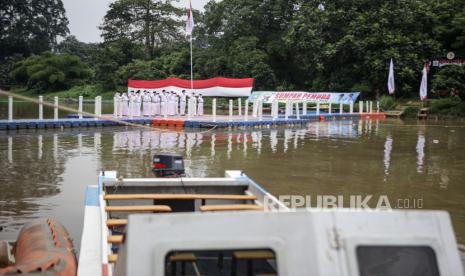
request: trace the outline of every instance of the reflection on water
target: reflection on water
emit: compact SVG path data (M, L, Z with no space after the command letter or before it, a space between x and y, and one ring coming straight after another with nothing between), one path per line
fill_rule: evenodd
M419 131L418 134L418 138L416 147L417 157L417 172L422 174L423 170L424 156L425 138L421 131Z
M389 175L389 170L391 157L392 145L393 142L391 134L388 134L386 137L386 141L384 145L384 160L383 158L384 166L384 175L385 173L384 182L388 181L387 180L387 176Z
M241 169L274 194L325 195L388 195L394 205L397 198L422 198L426 209L444 209L450 211L459 240L465 242L465 171L465 127L447 128L436 126L404 126L400 123L369 121L312 122L303 128L253 129L235 129L223 131L204 132L162 131L121 127L115 128L90 128L55 130L24 130L0 132L0 180L1 184L0 205L0 224L4 229L0 233L0 239L14 239L17 231L22 224L34 218L44 216L54 216L68 227L75 241L79 242L82 224L84 192L87 185L96 183L97 173L101 170L115 170L125 177L151 177L151 159L153 154L159 152L179 153L185 156L188 175L197 177L220 176L228 169Z

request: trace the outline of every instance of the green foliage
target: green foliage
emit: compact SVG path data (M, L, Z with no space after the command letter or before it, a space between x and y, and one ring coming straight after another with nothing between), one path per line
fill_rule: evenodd
M125 65L131 62L135 59L140 59L143 57L143 53L141 45L136 44L127 39L121 39L117 41L101 44L100 48L95 57L96 62L95 69L95 74L96 82L100 84L105 90L115 90L120 84L120 80L116 73L120 67Z
M194 37L200 37L201 41L195 44L208 46L195 62L202 71L200 75L235 77L256 77L255 88L260 89L274 89L278 86L288 87L294 83L295 70L289 60L291 55L284 45L283 38L288 29L288 25L293 15L297 1L272 0L264 2L260 0L230 0L217 2L212 1L207 4L204 16L200 18L202 21ZM282 76L279 80L276 75Z
M294 17L287 38L287 43L297 59L297 65L305 72L302 76L307 79L311 76L317 76L327 90L346 90L359 84L367 84L371 89L363 94L373 97L378 94L386 91L387 71L390 58L394 59L396 67L397 94L402 96L414 92L413 87L418 87L419 74L423 63L440 50L440 44L434 37L434 33L430 30L434 25L434 5L428 1L384 1L351 0L347 1L324 1L305 1ZM305 79L301 79L300 83L305 83Z
M448 66L440 69L434 76L432 82L433 93L434 93L438 96L449 96L452 94L457 94L463 100L465 100L465 67L461 66Z
M241 78L253 76L256 80L255 89L260 90L276 86L274 73L270 65L269 66L268 56L265 51L264 51L258 47L258 39L255 37L242 37L235 41L230 49L231 53L229 63L230 64L233 77Z
M72 36L68 36L55 47L55 49L58 53L78 56L83 61L91 65L97 64L95 58L99 50L99 45L96 43L88 43L80 42L75 36L71 35Z
M361 91L364 100L387 94L387 76L390 58L395 60L396 98L417 98L423 63L452 50L461 56L465 48L465 11L462 0L435 1L423 0L374 1L370 0L325 1L316 0L225 0L208 2L203 13L194 10L195 23L193 47L194 78L199 79L221 76L228 77L255 77L254 89L259 90ZM52 48L61 55L46 54L31 57L17 64L12 75L17 82L30 88L42 91L66 89L85 80L89 86L79 90L90 94L114 90L126 85L127 79L158 79L168 77L190 78L189 40L183 37L184 11L171 5L171 1L151 0L119 0L112 2L101 27L104 42L99 44L82 43L71 35L55 46L55 36L64 36L67 32L61 0L51 0L50 10L42 10L45 0L27 1L30 5L20 5L24 0L8 0L5 8L0 6L0 16L18 16L18 20L0 21L0 27L7 31L0 33L0 61L3 54L11 58L13 52L28 55ZM448 66L432 73L431 90L436 96L449 95L451 91L458 91L460 96L465 100L465 67ZM393 109L393 97L381 97L381 109ZM10 71L12 60L0 64L0 72ZM455 106L448 109L460 114L461 109ZM35 14L43 15L45 19L35 18ZM50 20L52 14L57 21Z
M47 99L52 100L54 96L58 96L59 98L63 98L76 99L80 96L82 96L86 98L93 98L104 93L100 86L96 85L76 85L67 90L59 91L55 91L47 93L45 97ZM22 94L26 94L28 93L24 93ZM33 96L32 93L31 96Z
M396 103L394 98L390 96L384 95L382 96L381 97L379 101L380 103L380 109L383 111L393 110L396 106Z
M66 89L80 84L91 76L91 72L87 66L77 56L65 55L57 55L49 52L45 52L40 55L34 55L16 63L11 75L18 83L27 86L27 88L35 90L40 93L47 91L54 91L62 89Z
M403 117L408 118L417 118L419 110L421 110L418 107L410 106L404 110Z
M117 75L119 79L119 84L123 85L126 84L128 79L148 80L157 79L163 79L167 77L163 71L159 70L156 62L154 61L134 60L134 61L126 65L120 67L117 72Z
M156 48L162 44L166 44L180 38L179 27L183 24L177 17L183 14L183 11L175 7L171 4L171 0L162 1L158 0L118 0L110 4L109 9L104 18L104 22L100 28L103 36L106 42L112 42L124 39L138 42L144 44L145 59L152 59Z
M57 37L66 35L69 31L67 27L68 23L62 1L58 0L2 0L0 6L0 60L5 57L20 54L26 56L44 51L49 50L55 45Z
M457 50L462 51L465 49L465 30L463 27L465 24L465 8L462 0L449 0L445 1L439 1L435 3L437 6L435 15L435 19L436 23L434 27L434 31L437 35L437 39L442 43L445 49L457 51Z
M441 115L445 116L454 117L465 116L465 102L460 100L461 99L457 98L450 97L448 98L447 98L435 100L430 101L430 105L429 112L431 114Z
M14 79L10 76L10 72L13 70L15 63L21 60L22 59L20 55L19 54L15 54L15 55L3 58L0 62L0 86L9 86L13 84L14 84Z
M163 72L169 77L177 77L186 79L190 79L190 71L189 50L185 47L178 50L176 50L165 53L156 59L155 60L155 67L162 72Z
M362 83L358 83L354 84L354 86L349 90L353 91L357 91L361 92L362 95L367 95L371 92L373 88L371 87L370 83L364 82Z

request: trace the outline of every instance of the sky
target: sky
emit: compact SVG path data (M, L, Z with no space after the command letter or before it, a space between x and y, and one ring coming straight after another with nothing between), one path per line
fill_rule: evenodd
M86 42L101 42L100 31L98 27L102 22L110 3L114 2L116 0L61 0L63 1L69 23L70 34L76 36L79 41ZM194 9L203 10L203 7L209 0L192 0L192 5ZM180 7L186 7L190 4L188 0L180 0L177 2L173 1L173 5Z

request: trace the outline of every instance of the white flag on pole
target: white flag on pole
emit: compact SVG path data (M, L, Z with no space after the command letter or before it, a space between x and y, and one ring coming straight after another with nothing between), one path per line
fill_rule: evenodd
M428 71L427 64L425 64L422 71L422 78L420 88L420 98L422 101L426 100L427 96L427 77Z
M192 10L192 6L190 2L190 6L187 12L186 28L186 32L191 36L194 28L194 22Z
M394 72L394 66L392 58L391 58L390 62L389 73L388 81L387 86L388 84L388 90L390 95L394 94L395 90Z

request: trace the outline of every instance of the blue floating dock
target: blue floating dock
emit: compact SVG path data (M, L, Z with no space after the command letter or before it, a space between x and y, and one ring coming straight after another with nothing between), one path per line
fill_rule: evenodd
M356 113L352 114L346 113L341 114L337 113L332 114L324 113L317 114L315 113L309 113L305 115L295 116L289 116L286 120L283 115L275 119L269 116L265 116L260 120L250 116L247 121L243 116L234 116L229 121L229 116L219 115L214 121L212 115L196 116L189 120L184 116L170 116L166 121L163 117L149 118L151 117L137 118L118 118L118 122L111 119L112 115L105 115L108 119L83 118L79 119L72 115L68 118L62 118L57 120L51 119L21 119L9 121L7 120L0 120L0 130L33 129L69 128L92 127L100 127L124 125L124 122L141 125L165 126L168 127L172 126L190 128L218 128L241 127L247 128L265 126L294 125L299 125L306 124L312 121L347 120L354 119L386 119L385 113Z
M69 118L65 118L63 119L54 120L52 119L45 119L41 120L37 119L20 119L11 121L5 120L0 120L0 130L30 129L41 129L48 128L46 129L59 128L73 128L86 127L109 126L114 126L119 124L113 121L100 119L96 120L92 118L75 119ZM146 120L147 125L151 120Z

